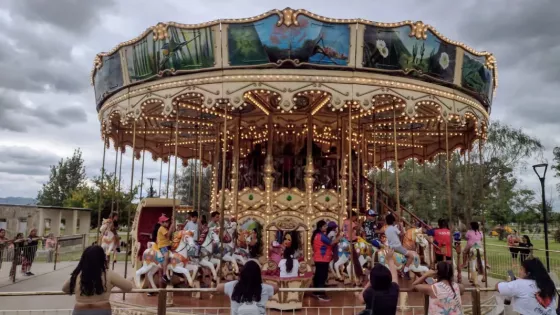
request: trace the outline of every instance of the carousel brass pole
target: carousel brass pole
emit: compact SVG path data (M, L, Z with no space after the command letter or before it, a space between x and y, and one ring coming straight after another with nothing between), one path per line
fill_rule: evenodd
M486 289L488 287L487 268L486 266L487 264L486 237L486 233L487 229L485 215L485 207L482 202L482 213L483 221L482 219L483 231L483 240L484 260L485 266L483 266L484 271L485 285ZM479 151L480 173L480 196L481 196L480 200L483 201L485 197L484 192L484 162L482 150L483 149L482 140L482 133L478 142Z
M348 108L349 113L348 130L348 177L348 210L350 225L349 227L350 231L349 231L352 253L350 256L352 265L354 268L354 259L353 246L352 242L354 238L354 232L352 220L353 214L353 192L352 188L353 184L352 179L352 135L352 112L353 102L350 102ZM353 283L354 277L354 272L350 272L350 282Z
M124 277L127 278L128 266L128 250L129 252L131 241L130 243L131 217L131 212L133 196L134 188L134 177L135 159L136 137L136 129L137 119L135 118L133 122L133 130L132 153L132 159L130 187L130 194L131 202L128 206L127 217L127 237L126 242L127 246L126 248L127 252L125 255L125 264ZM125 293L123 293L123 302L125 299Z
M358 127L357 142L357 171L356 169L357 174L356 179L357 183L356 187L357 203L357 209L359 215L361 209L360 190L361 173L360 171L361 167L360 162L361 164L361 148L362 150L360 135L361 135L359 123L359 117L357 123Z
M123 151L121 148L120 152L119 165L118 185L118 187L116 197L116 211L120 216L120 194L121 188L122 168L122 163Z
M105 161L107 145L107 140L105 137L103 143L104 148L103 153L103 157L101 173L101 181L98 200L99 200L97 219L97 233L96 238L97 244L101 244L100 243L99 237L100 235L101 215L103 207L102 208L103 200L104 179L105 177Z
M162 197L161 196L162 183L162 179L163 161L163 145L161 148L160 160L161 158L160 165L159 183L158 194L158 198Z
M193 168L194 173L193 180L194 183L192 187L193 205L192 203L193 210L197 210L196 204L197 200L196 199L196 192L198 167L196 159L197 155L199 138L200 134L198 126L196 129L197 133L195 140L194 147L194 153L193 158L194 164ZM202 213L199 213L199 216L202 217Z
M398 211L400 219L402 220L404 219L403 215L403 211L400 206L399 183L399 169L398 158L397 135L397 131L396 110L396 106L393 100L393 134L394 148L395 170L395 189L396 203L396 207L395 211Z
M169 143L168 156L168 163L167 161L168 167L168 171L166 183L166 199L170 198L169 197L170 176L171 175L170 170L171 172L170 166L171 168L171 148L172 132L170 131Z
M144 170L145 154L145 150L142 150L142 157L141 176L140 191L140 195L139 199L141 203L142 200L143 194L143 188ZM146 145L146 133L144 133L143 142L143 144L142 144L145 149Z
M377 189L377 168L376 153L377 149L376 142L376 137L375 128L374 126L373 133L373 137L372 135L373 141L373 168L374 172L373 189L373 209L375 209L379 216L380 215L381 215L380 209L378 209L377 204L377 194L378 196ZM375 126L375 121L373 125Z
M198 174L199 174L198 187L198 194L197 198L198 206L198 212L201 213L201 204L202 184L203 174L202 161L203 156L202 147L202 142L199 141L199 166L200 168Z
M221 213L220 218L219 235L221 240L224 230L224 221L226 213L225 210L225 205L226 173L226 156L228 140L227 133L227 102L224 105L224 115L223 132L222 165L222 175L221 173L222 181L221 179L222 185L221 190L220 211ZM220 241L220 249L220 253L223 253L223 242ZM222 275L221 267L218 271L218 279L220 279ZM220 258L220 267L222 262L222 258ZM237 204L232 206L236 209Z
M337 185L336 190L339 195L340 202L343 200L342 195L343 195L341 187L342 187L342 176L341 171L344 172L343 168L344 168L343 162L344 157L343 156L344 151L343 140L343 133L341 129L342 122L339 124L340 115L341 114L337 113L337 154ZM344 208L343 204L340 205L338 216L338 220L339 232L342 226L342 222L343 208Z
M448 129L449 119L445 121L445 140L446 162L446 173L447 207L449 220L448 224L451 232L450 235L450 247L453 243L453 230L452 225L453 227L452 216L452 203L451 192L450 169L450 163L449 142ZM451 254L453 257L453 250ZM461 272L460 268L458 272ZM460 277L460 274L457 275Z
M174 166L173 191L173 196L172 194L173 202L173 210L171 223L175 225L175 221L177 209L176 194L177 196L177 172L178 158L179 160L178 153L178 132L180 120L179 119L179 111L178 109L176 113L175 132L175 138L174 153L175 157ZM169 159L169 163L170 165L170 161Z
M118 134L115 140L115 145L116 149L115 156L115 163L113 177L114 175L113 184L113 188L114 192L111 198L111 213L113 213L114 208L115 204L115 200L117 183L117 179L118 161L118 156L120 149L120 121L119 122L117 132Z
M347 171L347 161L344 142L346 137L346 131L343 120L343 117L341 117L340 143L340 144L340 162L339 185L340 183L338 191L339 191L341 202L341 206L339 212L339 228L342 228L343 221L343 217L348 215L347 206L347 195L346 191L347 187L347 177L346 179Z
M415 149L415 142L413 125L411 122L411 129L410 127L411 132L412 150L412 205L414 209L414 211L417 211L416 204L416 178L415 174L416 170Z

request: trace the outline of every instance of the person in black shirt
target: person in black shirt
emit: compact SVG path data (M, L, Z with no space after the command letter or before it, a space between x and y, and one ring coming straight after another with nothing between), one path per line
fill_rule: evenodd
M22 247L23 251L22 260L22 273L27 276L33 276L34 274L30 271L37 251L39 237L37 235L37 229L32 229L29 234L28 239L24 242Z
M386 260L389 264L389 268L377 263L371 270L368 284L357 297L360 302L366 305L366 310L373 310L373 314L393 315L396 314L399 291L397 269L395 265L393 257L394 253L393 249L388 249L386 255Z
M520 247L519 251L520 257L520 262L522 263L527 259L528 259L531 253L533 246L528 235L523 235L522 238L522 242L520 242L518 246Z
M377 214L375 210L371 209L366 212L366 219L363 223L363 230L365 235L365 239L370 243L374 243L372 242L379 237L379 232L376 221L377 219Z

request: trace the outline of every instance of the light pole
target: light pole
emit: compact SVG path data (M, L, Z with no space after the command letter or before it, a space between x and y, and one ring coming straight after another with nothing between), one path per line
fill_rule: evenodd
M545 247L546 255L546 261L547 271L550 272L549 252L548 233L548 228L547 215L545 195L545 178L548 166L548 164L544 163L542 164L533 165L533 169L539 178L541 184L542 194L542 208L544 224Z

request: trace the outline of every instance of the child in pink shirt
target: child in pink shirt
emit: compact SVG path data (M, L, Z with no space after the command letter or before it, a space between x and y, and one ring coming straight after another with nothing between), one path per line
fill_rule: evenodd
M483 237L482 232L479 231L479 226L478 222L471 222L470 225L471 225L471 229L466 233L467 245L465 248L463 252L463 263L461 269L465 268L468 262L468 256L471 248L476 244L480 246L482 245L482 241Z

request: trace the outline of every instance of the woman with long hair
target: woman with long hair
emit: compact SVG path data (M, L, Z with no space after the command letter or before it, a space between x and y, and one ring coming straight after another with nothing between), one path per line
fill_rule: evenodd
M436 263L436 271L431 270L425 273L413 282L413 288L424 294L429 296L429 309L428 314L444 314L463 315L461 295L464 291L464 287L462 285L453 282L454 273L452 264L446 261ZM436 277L437 282L433 283L432 277Z
M243 267L239 276L239 280L231 281L217 286L217 291L225 294L230 297L231 305L231 315L248 314L256 314L265 315L266 308L265 307L267 301L278 291L278 287L271 285L262 283L261 269L255 261L249 260Z
M501 295L505 297L512 298L511 303L514 311L524 315L535 314L556 314L555 311L557 295L554 283L542 262L537 258L523 260L521 264L519 278L513 281L507 282L500 282L496 284L496 288Z
M73 311L73 315L110 315L111 311L110 296L112 288L115 286L126 292L130 292L133 287L132 282L128 281L118 274L108 269L106 262L105 253L100 246L89 246L83 253L78 265L72 273L70 279L65 282L61 291L70 295L75 295L75 306Z
M315 265L315 271L313 279L313 284L315 288L324 288L328 277L329 264L333 257L333 251L332 249L333 245L338 243L342 236L338 236L333 240L329 239L326 233L327 231L327 223L323 220L317 221L317 225L312 235L313 258ZM331 301L324 292L315 292L313 296L322 301Z
M22 250L23 248L22 267L22 273L26 276L33 276L34 274L30 271L37 251L39 237L37 235L37 229L33 228L30 231L28 238L24 244Z
M398 278L397 270L394 259L394 250L388 249L385 256L389 266L389 268L382 264L376 263L370 272L369 278L368 282L360 294L357 294L357 298L362 304L366 304L366 309L372 311L371 314L384 314L391 315L396 314L399 291Z
M283 257L278 264L278 268L280 269L280 277L283 278L298 277L299 273L299 261L296 259L294 259L294 251L291 246L284 249Z
M520 262L522 263L526 260L532 255L533 245L531 242L530 237L527 235L523 235L522 238L521 242L519 243L520 251L519 249L520 258Z
M16 270L16 266L21 265L22 263L22 250L25 244L24 236L23 233L18 233L15 238L12 242L13 246L13 256L14 262L10 270L10 275L9 273L10 278L14 277Z
M57 246L57 241L53 233L50 233L47 236L46 240L45 238L45 249L48 251L47 262L50 263L52 262L54 258L54 254Z

